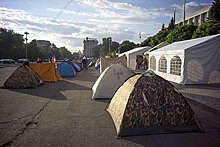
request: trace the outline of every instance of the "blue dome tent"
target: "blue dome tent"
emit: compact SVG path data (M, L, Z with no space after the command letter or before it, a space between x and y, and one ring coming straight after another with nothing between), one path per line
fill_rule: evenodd
M73 65L75 70L78 72L82 71L81 70L81 69L77 64L72 61L67 61L69 62Z
M62 77L65 76L76 76L76 72L74 68L71 63L68 62L70 61L66 61L62 62L62 63L57 65L57 69L59 73Z

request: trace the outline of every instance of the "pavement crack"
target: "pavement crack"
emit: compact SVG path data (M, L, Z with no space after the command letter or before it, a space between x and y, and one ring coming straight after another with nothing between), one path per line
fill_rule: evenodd
M39 111L35 114L31 121L27 122L23 130L12 139L9 141L1 145L0 146L1 147L8 147L9 146L15 141L22 135L24 134L26 130L30 127L35 126L40 123L34 121L40 114L45 108L52 100L49 100ZM20 117L23 118L25 117ZM13 121L12 119L11 122Z
M14 122L12 121L16 121L22 119L26 117L32 116L34 114L28 114L30 115L26 115L18 118L15 118L11 120L3 122L0 122L0 124L4 124Z
M39 111L35 114L33 120L36 119L45 108L52 100L49 100Z

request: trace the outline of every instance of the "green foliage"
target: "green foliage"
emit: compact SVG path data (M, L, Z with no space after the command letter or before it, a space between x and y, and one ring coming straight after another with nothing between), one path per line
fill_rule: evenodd
M41 54L40 49L37 45L36 40L32 40L29 44L28 42L28 49L27 53L28 55L28 59L31 61L35 61L36 59L36 57L41 57L42 59L42 52Z
M220 21L212 20L210 20L206 22L198 27L194 33L192 37L193 38L198 38L207 36L214 35L220 33Z
M149 37L145 40L142 42L141 41L140 47L149 46L151 46L148 44L152 41L150 40L154 37L150 36L152 37Z
M119 46L120 46L118 42L112 41L111 44L110 51L112 52L116 51Z
M116 58L116 51L112 52L111 56L112 58Z
M172 17L168 27L169 32L170 31L174 29L174 25L175 26L173 17Z
M191 39L194 32L197 28L197 26L191 25L185 25L178 27L179 28L173 30L167 35L166 40L167 42L172 43L178 41L186 40Z
M136 44L133 42L131 42L127 40L126 40L122 42L119 47L120 47L120 53L122 53L130 50L136 47Z
M220 21L220 1L218 0L214 0L214 2L213 2L211 7L209 11L209 15L208 19L211 20L215 20Z
M159 31L156 35L149 37L139 45L142 47L145 46L155 47L154 46L166 40L166 36L169 34L169 30L163 30Z
M19 34L13 32L13 30L9 30L1 28L0 29L0 59L5 58L11 58L16 60L20 58L25 58L26 54L25 55L26 49L26 45L24 42L23 35ZM36 41L37 40L32 40L31 42L27 44L27 48L28 48L27 52L28 58L30 61L37 61L35 60L39 57L42 59L48 59L49 55L53 55L53 52L55 52L56 59L70 58L74 57L73 56L70 51L68 51L65 47L57 48L55 44L51 44L53 45L47 47L43 47L37 44Z
M17 59L23 54L25 57L25 47L23 41L23 36L19 34L15 33L11 30L7 30L2 28L0 28L0 58L10 58Z

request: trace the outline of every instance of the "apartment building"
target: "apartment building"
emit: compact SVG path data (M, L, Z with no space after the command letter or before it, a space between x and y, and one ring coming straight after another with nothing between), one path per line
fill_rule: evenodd
M192 24L196 26L198 26L202 24L207 21L207 19L209 15L209 11L211 7L211 4L198 10L192 13L188 14L185 18L185 24ZM183 25L183 17L175 21L175 28L181 25ZM165 24L165 28L168 28L169 24L167 24L166 26ZM160 26L159 31L163 28L161 27Z
M98 42L96 38L88 38L88 37L83 41L84 45L84 51L83 52L86 57L90 57L89 58L94 56L95 54L93 50L94 47L98 45Z

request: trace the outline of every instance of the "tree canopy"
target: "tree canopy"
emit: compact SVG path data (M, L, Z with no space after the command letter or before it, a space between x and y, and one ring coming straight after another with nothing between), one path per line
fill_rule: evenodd
M173 30L167 35L166 40L167 42L172 43L178 41L186 40L191 39L194 32L197 28L197 26L191 25L183 25Z
M198 27L194 33L192 37L193 38L198 38L207 36L214 35L220 33L220 21L212 20L210 20L206 22Z
M15 33L14 32L13 30L9 30L1 28L0 29L0 59L5 58L11 58L16 60L20 58L25 58L26 56L26 46L24 42L23 35ZM69 50L67 48L63 47L58 48L55 44L52 43L50 46L46 47L40 46L41 45L37 44L37 40L33 39L30 43L27 43L27 48L28 48L27 52L28 58L30 61L34 61L39 57L42 59L48 59L49 55L53 55L54 52L56 57L58 59L70 58L73 58L73 56Z
M209 11L209 15L208 19L211 20L215 20L220 21L220 0L214 0L212 3L211 7Z
M166 29L164 30L159 31L156 35L149 37L140 44L141 47L146 46L154 47L156 45L164 41L166 41L166 38L170 31Z
M127 40L126 40L122 42L119 47L120 47L120 53L122 53L130 50L136 47L136 44L133 42L131 42Z

